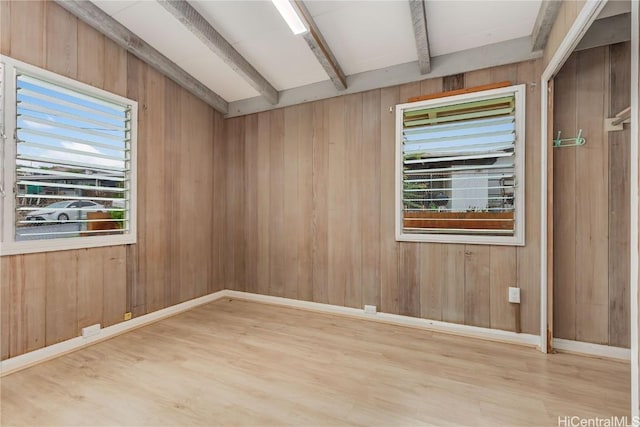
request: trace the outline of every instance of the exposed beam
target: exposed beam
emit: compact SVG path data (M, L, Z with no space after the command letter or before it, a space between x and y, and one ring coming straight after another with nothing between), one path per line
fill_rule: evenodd
M337 90L345 90L347 87L347 79L340 66L325 40L308 10L302 0L294 0L290 3L297 9L299 15L305 22L310 31L303 33L303 37L333 83Z
M343 91L338 91L330 81L324 81L281 91L279 105L275 107L266 103L262 97L257 97L235 101L229 104L229 112L226 117L234 117L327 98L419 81L429 78L435 78L502 65L517 63L542 57L542 51L530 52L531 36L438 56L431 58L432 72L427 76L420 74L417 61L351 75L348 78L349 87Z
M134 55L155 68L160 72L208 104L216 110L224 114L228 113L228 103L221 97L182 69L168 58L152 47L90 1L63 0L56 0L62 7L118 44Z
M532 51L543 50L548 40L550 32L558 14L562 2L559 0L544 0L541 4L532 34Z
M425 4L424 0L409 0L410 10L411 10L412 22L416 45L419 65L421 74L428 74L431 70L431 61L428 37Z
M158 3L162 6L177 19L192 33L199 39L214 53L218 56L267 100L272 104L278 104L278 92L245 58L201 15L185 0L158 0Z
M629 41L631 38L631 13L624 13L626 14L616 15L594 21L579 43L575 50L576 51Z

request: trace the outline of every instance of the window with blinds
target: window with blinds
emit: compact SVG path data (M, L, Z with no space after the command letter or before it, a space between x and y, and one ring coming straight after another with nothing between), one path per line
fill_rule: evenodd
M400 105L396 108L398 141L397 178L398 240L523 245L524 241L524 85L497 89Z
M134 238L135 174L134 147L137 106L135 102L2 56L3 68L3 126L9 141L3 154L3 163L7 171L4 175L4 188L12 188L12 195L5 190L3 200L3 247L31 249L68 246L58 243L62 240L74 242L73 247L101 246L108 244L131 243Z

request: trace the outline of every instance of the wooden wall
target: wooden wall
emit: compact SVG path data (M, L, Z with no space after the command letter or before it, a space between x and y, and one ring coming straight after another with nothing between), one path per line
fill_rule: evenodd
M554 148L554 337L622 347L630 346L629 283L629 184L630 129L610 133L604 130L604 118L611 117L630 105L630 42L573 53L555 79L554 134L561 130L564 137L575 136L580 128L588 143L582 147Z
M562 2L556 19L549 34L549 38L544 50L543 61L544 64L543 69L548 65L551 59L566 36L586 2L585 0L561 0Z
M0 1L0 52L140 101L138 243L134 245L1 258L0 357L4 359L76 336L82 327L98 322L104 326L119 322L125 310L140 315L226 287L254 292L355 307L370 303L387 312L514 331L516 314L507 301L507 287L515 284L522 289L522 331L539 333L539 95L536 85L527 85L526 204L526 247L397 243L394 238L394 115L388 108L413 96L504 80L520 83L538 82L542 71L584 2L564 2L543 59L345 96L227 120L170 81L49 1L12 2Z
M54 2L36 1L0 2L0 52L18 59L139 101L138 170L138 244L126 247L120 246L4 257L0 258L1 359L12 357L77 336L82 327L97 323L107 326L123 320L123 314L130 310L137 316L224 288L220 245L224 218L214 213L225 205L217 185L223 184L221 158L216 152L216 144L223 136L223 119L208 106L65 11Z
M232 289L360 308L365 304L372 304L385 312L515 331L515 311L507 300L507 287L517 285L522 289L522 332L538 334L539 328L539 151L540 96L538 90L542 61L532 61L334 98L231 119L226 122L225 154L228 192L224 244L231 256L225 276L228 287ZM414 96L505 80L527 84L526 181L526 246L518 248L480 245L397 243L394 234L394 186L395 114L389 108Z

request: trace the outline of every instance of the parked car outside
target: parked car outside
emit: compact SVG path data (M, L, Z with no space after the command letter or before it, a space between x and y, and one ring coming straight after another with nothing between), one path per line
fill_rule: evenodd
M30 212L26 217L26 221L58 221L62 222L86 219L87 212L99 212L105 209L103 205L91 201L83 200L72 200L68 201L62 201L53 203L41 209Z

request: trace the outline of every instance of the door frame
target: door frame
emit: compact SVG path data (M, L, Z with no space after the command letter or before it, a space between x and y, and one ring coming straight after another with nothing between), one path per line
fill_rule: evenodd
M540 247L540 351L547 353L551 347L553 336L553 309L553 280L549 274L553 272L553 252L549 250L553 235L553 215L549 216L549 208L552 204L553 177L548 168L554 159L549 155L551 144L552 120L548 116L549 111L550 91L553 85L553 79L568 58L607 2L602 0L591 0L586 2L573 24L546 67L541 78L541 165L540 234L541 238ZM639 366L638 349L638 191L638 74L639 30L640 3L632 0L631 71L631 124L630 211L630 296L631 342L631 396L632 416L637 417L640 412L638 381Z
M552 264L552 253L547 245L552 244L553 217L548 217L553 200L548 197L552 195L553 183L552 176L549 176L548 166L553 163L549 155L551 143L549 136L552 128L548 115L548 104L551 100L549 94L554 76L558 73L566 61L607 2L598 0L586 2L573 24L560 44L542 74L541 81L541 171L541 195L540 206L541 210L540 233L541 238L540 247L541 266L540 273L540 351L548 353L553 335L552 330L552 320L553 310L549 310L553 302L552 281L548 275L553 270L548 267Z

